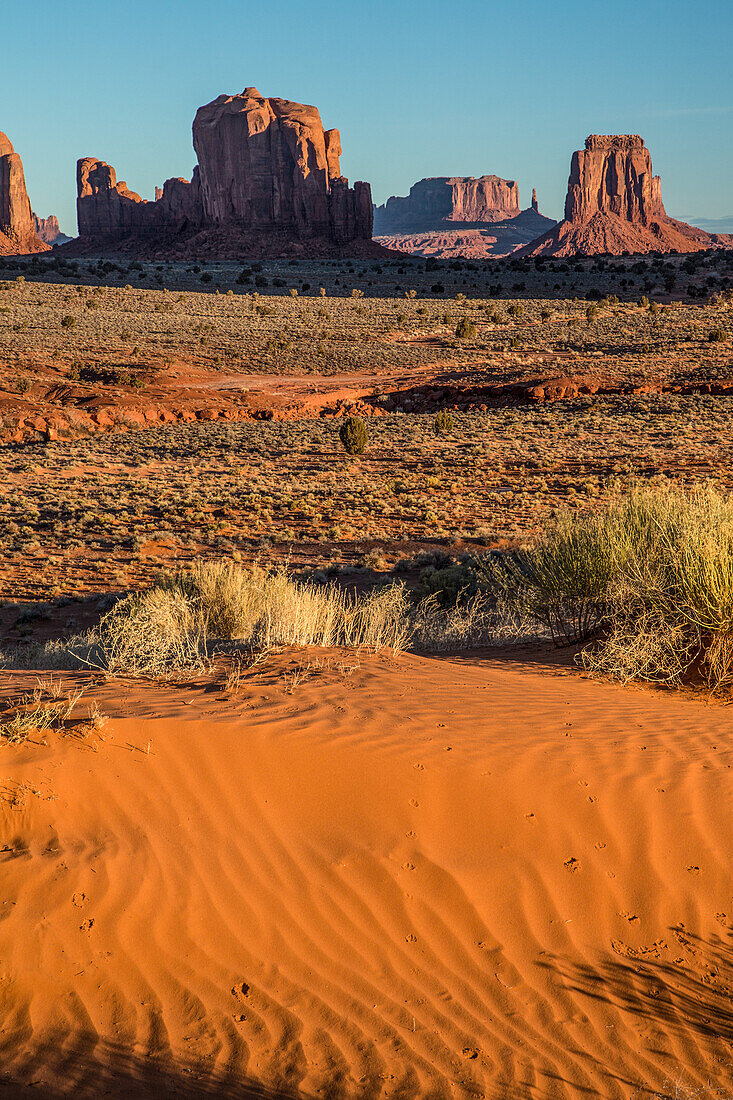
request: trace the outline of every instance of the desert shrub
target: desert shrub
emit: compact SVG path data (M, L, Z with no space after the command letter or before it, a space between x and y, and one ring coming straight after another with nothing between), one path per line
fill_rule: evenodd
M455 336L459 339L473 339L476 335L476 325L470 321L468 317L462 317L457 324L455 331Z
M65 329L73 329L76 324L76 318L72 315L65 315L61 321L61 327Z
M436 435L443 435L453 433L455 426L455 422L453 416L446 410L439 410L436 414L433 423L434 431Z
M708 341L715 343L722 343L726 341L727 337L725 330L719 327L711 329L708 335Z
M596 305L589 305L586 310L586 318L589 325L593 323L597 319L600 314L600 308Z
M358 417L350 416L343 421L339 431L340 439L345 450L349 455L364 454L368 443L368 432L365 422Z
M733 503L710 488L689 494L676 490L637 489L601 511L584 516L562 515L535 548L517 554L513 560L518 577L530 592L534 610L558 640L573 641L597 640L583 653L586 668L623 679L646 679L678 683L691 676L700 677L715 691L733 684Z

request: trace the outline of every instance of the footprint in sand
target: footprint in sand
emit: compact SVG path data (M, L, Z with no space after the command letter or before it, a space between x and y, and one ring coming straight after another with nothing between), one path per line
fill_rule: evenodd
M76 892L72 898L72 902L76 908L81 908L85 905L86 901L86 895L82 892Z
M563 865L568 872L577 872L580 868L580 862L576 857L571 857L565 861Z

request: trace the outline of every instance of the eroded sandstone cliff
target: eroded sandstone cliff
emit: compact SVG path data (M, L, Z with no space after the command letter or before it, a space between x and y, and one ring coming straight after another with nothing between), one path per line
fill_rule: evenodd
M10 141L4 133L0 132L0 255L35 253L45 251L50 247L39 239L35 231L31 207L27 192L22 162Z

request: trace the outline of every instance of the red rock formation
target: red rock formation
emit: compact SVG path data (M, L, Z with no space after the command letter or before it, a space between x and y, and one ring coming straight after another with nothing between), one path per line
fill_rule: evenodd
M494 176L484 176L479 178L443 178L424 180L414 185L406 198L392 198L383 206L375 208L375 239L384 247L417 255L441 258L480 258L508 256L556 224L539 213L535 190L530 208L520 211L517 184Z
M202 217L200 194L197 172L191 182L178 178L166 180L162 189L156 187L156 202L149 203L128 188L126 182L117 180L114 168L103 161L93 158L83 158L77 162L77 213L80 238L107 240L132 235L147 235L201 225Z
M412 186L407 197L392 196L383 206L374 208L374 232L379 235L407 232L411 233L446 228L448 222L468 224L500 222L520 214L518 186L515 181L506 180L494 175L478 177L439 177L420 180Z
M252 87L237 96L223 95L198 110L193 126L193 143L200 162L190 180L168 179L162 189L156 187L155 202L146 202L116 179L114 169L103 161L88 157L78 162L77 179L79 233L82 245L100 239L112 242L130 237L159 238L196 232L195 247L207 254L219 249L223 230L244 247L258 248L258 235L276 239L279 250L285 240L304 241L318 239L337 245L372 238L372 208L369 184L357 183L352 189L340 171L341 142L338 130L324 130L317 108L279 99L265 99Z
M15 152L12 144L4 133L0 132L0 255L37 253L48 250L49 246L39 239L35 232L31 208L27 192L21 158Z
M298 237L317 236L341 242L358 237L371 239L371 201L364 203L365 183L351 189L340 171L341 142L338 130L325 131L317 108L279 99L266 99L254 88L248 88L240 95L223 95L198 110L193 125L193 143L199 159L204 222L217 226L233 224L246 229L286 230Z
M712 235L668 217L662 202L660 177L653 176L650 154L639 135L591 135L586 140L584 149L573 153L565 206L565 220L518 252L522 256L553 255L559 256L680 251L689 252L727 244L724 238Z
M52 215L42 219L34 213L32 214L35 233L39 239L49 245L62 244L72 239L64 234L60 229L57 217Z

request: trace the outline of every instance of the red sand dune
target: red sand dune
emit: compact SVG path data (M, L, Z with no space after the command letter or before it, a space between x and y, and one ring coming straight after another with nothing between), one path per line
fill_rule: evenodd
M729 709L690 697L593 683L563 670L488 660L364 657L351 673L333 667L298 682L285 655L251 674L236 696L199 683L173 687L110 682L95 693L112 717L100 741L55 737L2 751L2 889L0 893L0 1094L56 1096L126 1096L529 1097L637 1097L674 1094L674 1080L694 1088L731 1086L733 1060L730 841L733 780Z

